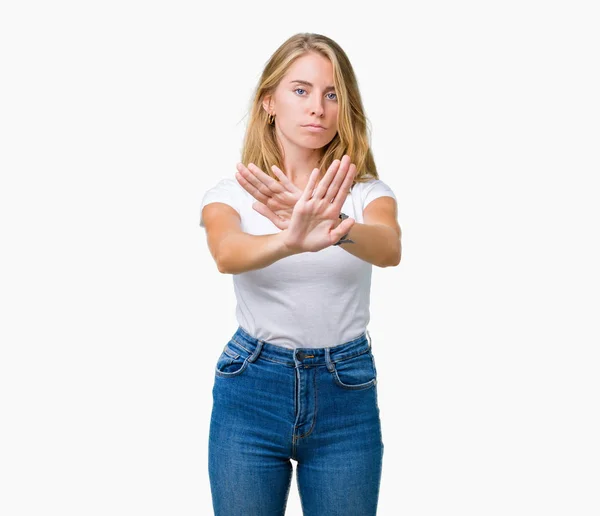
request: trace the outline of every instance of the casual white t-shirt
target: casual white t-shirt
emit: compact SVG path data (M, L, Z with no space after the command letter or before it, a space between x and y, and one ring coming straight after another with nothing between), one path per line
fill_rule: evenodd
M310 348L335 346L357 338L365 332L370 319L370 295L372 264L356 257L339 246L331 246L316 252L307 252L286 257L264 268L232 275L237 304L236 317L240 326L257 339L288 348ZM203 195L200 211L209 203L220 202L230 205L240 214L242 231L254 235L274 234L282 231L267 218L255 211L251 206L257 200L242 188L235 177L228 177L221 180ZM373 200L382 196L396 197L390 187L377 178L367 182L355 184L346 198L341 211L363 224L363 210ZM205 226L200 212L200 227Z

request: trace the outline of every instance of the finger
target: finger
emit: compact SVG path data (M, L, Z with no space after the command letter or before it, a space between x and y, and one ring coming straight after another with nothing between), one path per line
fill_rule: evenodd
M339 162L338 167L330 167L322 182L319 186L323 189L323 193L322 197L326 198L330 200L336 195L339 185L350 165L351 160L349 155L345 154ZM341 176L341 180L337 178Z
M344 155L338 169L330 182L324 197L332 202L335 199L337 199L345 179L350 171L350 168L353 166L350 159L349 155Z
M256 198L260 198L261 202L265 202L263 197L268 197L271 195L270 191L257 177L255 171L259 168L255 167L252 163L248 164L248 167L244 166L242 162L237 165L238 170L247 182L254 190L254 195ZM255 195L258 193L262 195Z
M334 238L334 242L336 242L342 238L342 236L346 235L355 224L355 219L349 217L349 218L345 219L334 229L330 233Z
M313 194L313 191L318 178L319 170L318 168L314 168L310 176L309 180L300 198L300 201L306 202L310 199Z
M251 162L246 168L242 163L238 163L237 166L238 171L245 181L242 186L244 186L246 190L258 200L266 204L267 200L283 190L282 186L276 181L264 173L255 165ZM264 179L265 183L260 178Z
M316 188L318 187L318 183L313 189L313 190L308 198L311 199L314 197ZM317 171L321 171L320 170L317 166L314 170L313 168L313 172ZM317 182L318 180L318 175L317 177Z
M332 180L335 176L342 165L342 163L346 157L345 155L341 160L334 160L329 167L327 171L323 177L320 181L315 191L314 197L318 199L323 199L328 193L328 189L330 184Z
M272 165L271 169L272 169L274 173L279 179L281 184L289 191L293 193L296 193L300 191L300 189L294 185L284 173L284 172L275 165Z
M252 206L255 211L269 219L275 226L282 230L286 229L290 223L283 220L271 211L268 207L261 203L255 202Z
M272 194L280 193L284 190L281 184L263 171L253 163L248 163L248 170L253 173L254 177L249 178L249 180L258 180L258 185L256 181L253 184L258 188L264 185ZM268 191L263 188L261 191L266 195L271 195Z
M341 211L343 205L350 191L353 181L356 176L356 166L353 164L351 164L346 173L341 184L337 190L331 194L336 196L333 201L333 205L336 211ZM336 179L342 180L341 177L336 177ZM338 176L341 176L339 173Z
M251 195L256 199L261 202L265 204L267 203L270 197L264 194L255 186L251 183L245 178L252 176L252 173L246 171L242 173L238 167L238 172L236 172L235 176L239 184Z

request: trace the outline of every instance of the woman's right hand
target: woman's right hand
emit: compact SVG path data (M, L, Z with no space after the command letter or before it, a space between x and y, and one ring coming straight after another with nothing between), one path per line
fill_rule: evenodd
M240 185L257 200L252 206L254 210L269 219L279 229L284 230L288 228L294 207L302 194L302 190L294 185L280 169L273 164L272 169L279 181L273 179L251 162L246 168L242 163L238 163L236 177Z

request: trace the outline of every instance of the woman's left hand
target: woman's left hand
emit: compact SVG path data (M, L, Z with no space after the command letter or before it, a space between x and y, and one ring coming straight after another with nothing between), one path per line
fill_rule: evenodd
M339 217L343 203L349 193L356 174L356 167L351 162L349 156L345 155L341 160L334 160L321 180L318 180L318 169L313 169L307 185L293 211L289 227L285 232L284 246L296 253L311 252L316 252L334 244L353 227L356 221L352 218L348 218L340 222Z
M257 200L252 206L254 210L267 218L277 227L282 230L287 229L289 225L294 207L302 195L303 191L294 185L280 169L273 164L272 169L279 181L272 178L251 162L246 168L242 163L238 163L236 177L240 185Z

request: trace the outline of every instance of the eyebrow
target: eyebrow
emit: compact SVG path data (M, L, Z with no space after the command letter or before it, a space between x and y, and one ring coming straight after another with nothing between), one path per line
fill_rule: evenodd
M297 83L313 87L313 84L307 81L303 80L294 80L289 82L291 83L289 84ZM324 90L326 91L335 90L335 87L333 86L329 86Z

